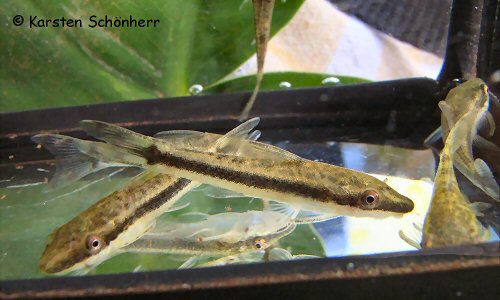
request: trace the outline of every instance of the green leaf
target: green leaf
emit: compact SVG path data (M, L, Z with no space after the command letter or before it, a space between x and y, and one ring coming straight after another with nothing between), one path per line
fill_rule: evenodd
M255 52L252 2L247 0L239 1L226 0L210 1L195 0L185 1L176 0L114 1L24 1L9 0L2 1L0 15L2 22L0 29L0 111L14 111L48 107L98 103L126 100L187 95L192 84L211 85L233 71ZM91 28L89 18L94 15L101 20L106 16L114 22L114 17L159 20L156 27L132 28L99 27ZM274 34L288 22L304 0L276 1L271 34ZM83 28L60 27L30 28L30 17L38 16L35 21L62 18L82 19ZM24 25L17 27L13 25L13 18L17 15L24 16Z
M260 90L270 90L285 89L285 87L280 87L280 84L285 82L290 84L291 88L300 88L324 86L343 85L349 84L366 83L371 81L365 79L348 76L340 76L328 74L314 73L288 72L271 72L266 74L265 72ZM240 77L218 83L206 89L206 93L224 93L233 92L252 91L255 85L256 77L255 75L246 76ZM331 81L322 83L326 78L339 79L338 84Z

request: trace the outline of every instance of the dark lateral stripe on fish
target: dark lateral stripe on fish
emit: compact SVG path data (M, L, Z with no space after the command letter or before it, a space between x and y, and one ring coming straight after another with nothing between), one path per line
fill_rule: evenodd
M188 160L182 157L176 156L169 153L162 153L156 146L152 146L140 153L147 161L151 165L159 163L169 166L175 167L218 178L251 187L254 187L288 193L293 193L297 195L310 198L319 199L323 202L329 202L333 201L340 205L348 205L355 206L355 200L337 197L329 190L325 188L315 187L301 183L293 182L285 180L268 177L256 174L240 172L227 169L221 166L214 166L201 162Z
M183 189L191 183L191 181L187 179L180 178L173 184L137 208L136 211L123 221L115 226L114 230L102 236L103 241L108 245L114 240L138 219L140 218L149 212L154 210L158 208L164 204L169 201ZM81 261L88 257L95 255L88 252L85 253L81 252L83 254L75 258L73 262L68 262L64 266L56 268L62 270L71 267L75 261Z

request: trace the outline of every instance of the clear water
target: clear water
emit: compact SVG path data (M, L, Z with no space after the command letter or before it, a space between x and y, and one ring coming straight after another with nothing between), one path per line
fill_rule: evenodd
M0 279L35 278L47 276L38 271L38 260L43 251L50 233L105 196L126 184L130 177L130 171L114 168L105 171L108 176L95 176L55 191L45 192L45 182L33 182L24 186L16 183L26 182L26 178L11 178L11 182L4 182L0 192L1 197L0 204ZM428 179L421 181L422 178L432 178L434 170L434 158L430 150L420 151L403 149L395 147L350 143L325 142L319 143L302 143L282 141L273 144L306 158L325 162L371 173L414 179L404 182L416 182L421 189L413 190L407 188L400 192L405 193L419 205L429 201L432 185ZM279 246L288 250L293 254L303 254L321 256L338 256L407 250L413 250L410 246L400 240L396 232L401 220L382 220L343 218L311 225L299 225L293 233L279 241ZM90 274L101 274L178 268L188 257L176 255L127 253L113 257L96 268ZM218 199L208 197L200 189L187 194L179 203L192 202L187 208L163 217L172 217L190 211L197 211L212 214L227 211L245 211L251 209L263 209L260 200L243 197Z

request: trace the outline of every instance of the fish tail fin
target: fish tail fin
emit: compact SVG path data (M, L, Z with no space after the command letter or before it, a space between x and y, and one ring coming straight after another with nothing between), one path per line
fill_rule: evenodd
M51 189L56 189L65 186L82 178L87 175L109 167L137 165L132 163L135 157L110 145L104 143L87 141L67 136L55 134L41 134L31 137L32 141L43 146L55 156L56 171L48 186Z
M95 158L84 154L88 148L85 141L63 135L51 134L39 134L41 135L36 135L31 138L32 141L43 146L55 156L56 169L55 174L48 185L49 189L56 189L74 182L87 175L107 167Z

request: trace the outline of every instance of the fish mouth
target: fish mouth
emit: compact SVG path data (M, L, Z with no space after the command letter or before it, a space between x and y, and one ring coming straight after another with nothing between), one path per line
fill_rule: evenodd
M382 210L383 210L396 213L408 213L414 210L415 205L413 201L406 197L402 196L396 201L388 201L381 203L379 207L376 208Z

